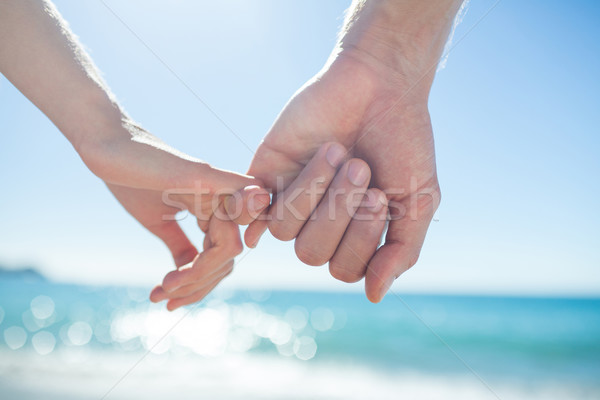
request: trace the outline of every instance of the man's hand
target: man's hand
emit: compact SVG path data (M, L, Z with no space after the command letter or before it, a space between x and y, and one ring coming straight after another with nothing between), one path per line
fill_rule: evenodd
M381 236L377 218L359 223L371 229L359 229L350 224L347 231L345 224L341 243L339 232L333 236L328 229L314 229L323 219L306 222L284 214L284 219L278 219L275 206L270 207L268 226L272 234L279 239L288 240L297 237L296 252L300 259L310 264L322 264L330 260L330 271L333 276L345 281L357 281L366 271L366 291L369 299L376 302L380 300L393 280L416 262L430 221L439 202L439 189L436 174L432 132L425 103L416 101L412 96L403 97L407 89L398 87L397 82L383 80L378 73L359 59L349 55L340 55L331 65L293 97L281 114L259 148L248 172L262 180L267 188L277 190L277 176L289 177L282 187L287 190L306 167L306 163L321 145L334 141L345 145L350 157L358 157L367 163L372 173L371 186L383 191L387 196L391 217L385 245L375 252ZM246 243L253 246L258 238L253 234L258 229L251 226L246 233ZM316 250L324 247L333 248L335 253L328 251L318 254ZM298 234L287 231L291 225L297 227ZM358 250L355 243L363 243L365 251ZM310 179L305 179L305 189L309 190ZM310 175L313 180L321 175ZM258 221L252 224L257 226L262 223Z
M383 246L376 251L382 229L377 211L370 219L358 221L346 218L334 226L319 209L307 208L300 218L284 211L277 216L278 196L268 212L268 221L256 221L246 230L245 241L253 247L267 226L275 237L284 240L296 239L296 252L300 259L311 265L320 265L330 259L330 271L333 276L344 281L356 281L366 274L366 294L372 302L380 301L396 278L416 263L430 222L440 202L440 192L436 172L433 137L427 105L428 95L439 57L460 1L443 0L437 5L415 0L397 1L374 0L369 2L356 2L347 20L344 34L326 67L297 92L283 110L260 146L248 171L284 199L291 188L310 191L311 182L323 178L323 174L310 173L313 156L326 159L324 147L327 142L339 142L348 149L346 157L336 157L338 167L345 158L355 157L366 161L372 174L367 198L376 199L381 189L386 195L391 219ZM352 169L363 169L358 175L366 173L366 166L359 165L356 159L341 166L341 175ZM325 178L325 188L332 177L332 170ZM306 223L311 211L316 218ZM370 200L374 206L382 201Z

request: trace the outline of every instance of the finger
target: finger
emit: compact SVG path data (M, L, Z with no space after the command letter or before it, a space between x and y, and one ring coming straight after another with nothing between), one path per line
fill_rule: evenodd
M231 273L233 266L233 260L232 259L209 275L203 276L202 280L185 285L172 292L168 292L159 285L154 288L151 293L150 300L154 302L158 302L169 299L183 298L191 295L211 285L215 280L219 281Z
M222 192L221 194L230 194L245 187L253 186L258 187L264 187L263 182L255 177L217 168L210 166L210 169L204 173L201 177L204 183L214 190Z
M361 159L352 159L345 163L336 175L325 195L310 219L303 227L295 243L296 254L301 261L309 265L323 265L332 258L355 212L363 198L368 186L371 174L369 166Z
M298 176L282 193L278 193L269 210L270 219L268 227L274 237L286 241L294 239L298 234L304 224L318 204L336 173L338 167L346 157L346 149L338 143L327 143L321 147Z
M247 225L253 221L267 208L270 203L270 196L267 190L258 186L248 186L228 197L224 202L225 209L230 219L240 225Z
M370 301L376 303L382 300L395 280L403 273L413 266L417 261L431 220L440 200L439 191L435 191L424 196L420 196L415 202L408 198L398 204L388 203L392 219L389 225L385 243L375 254L369 264L366 272L365 287L366 294Z
M175 219L176 213L181 209L168 207L164 204L158 204L152 201L145 202L140 203L139 198L146 196L151 200L160 194L151 190L137 189L115 185L107 184L107 186L127 211L133 216L145 227L165 243L171 253L175 263L178 267L186 264L192 261L197 254L197 250L189 240Z
M349 283L356 282L364 277L368 265L380 242L386 223L387 211L387 200L384 193L377 189L368 189L364 199L349 225L340 244L329 262L329 271L334 278Z
M151 302L156 303L157 303L167 298L166 293L162 287L162 285L156 285L152 290L149 297Z
M124 139L108 151L96 152L92 154L86 154L82 157L90 169L107 183L129 187L162 191L174 188L205 188L212 192L217 191L227 191L231 193L250 185L262 185L261 181L253 177L219 169L176 150L170 147L141 128L133 124L127 124L126 128L134 132L133 139ZM135 168L130 167L135 159Z
M262 218L262 216L268 217L268 213L263 213L259 218L252 222L246 229L244 236L244 240L247 246L251 248L255 248L257 246L258 242L268 227L268 222L267 218Z
M198 255L191 267L178 269L167 274L164 279L162 286L168 292L172 292L180 287L195 281L201 280L203 276L209 275L231 259L240 254L243 249L238 225L231 221L219 219L216 215L211 218L209 230L207 235L210 235L210 247Z
M159 237L168 247L172 255L176 267L180 267L189 263L192 262L198 253L197 249L195 247L190 241L176 221L171 221L161 224L159 228L152 229L153 233Z
M229 273L231 273L233 268L229 268L227 273L215 279L208 285L188 296L176 299L172 299L167 302L167 308L170 312L182 306L198 302L208 295ZM233 262L231 264L233 267Z
M208 230L209 222L211 221L199 218L195 219L197 220L198 227L200 228L202 232L206 234Z
M191 267L187 268L182 268L168 273L163 280L162 287L169 293L174 291L183 286L195 281L199 281L208 276L211 276L218 268L241 252L241 239L240 241L240 249L235 249L231 250L223 247L213 247L201 253L196 259Z
M205 234L205 236L203 240L203 251L205 251L213 247L213 243L212 242L209 234Z

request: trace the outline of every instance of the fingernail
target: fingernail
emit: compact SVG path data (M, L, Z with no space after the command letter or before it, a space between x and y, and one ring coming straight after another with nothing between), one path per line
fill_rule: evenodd
M352 184L356 186L363 186L366 182L369 177L369 172L364 166L362 162L356 161L351 161L348 168L347 175Z
M365 204L366 208L371 212L376 214L377 213L383 208L384 204L384 199L379 195L368 195L367 200Z
M328 162L333 168L337 168L346 155L344 148L341 145L333 143L327 151L326 156Z

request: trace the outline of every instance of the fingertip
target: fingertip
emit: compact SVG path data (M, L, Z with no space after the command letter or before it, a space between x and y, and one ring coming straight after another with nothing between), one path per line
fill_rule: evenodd
M166 298L166 294L163 289L161 285L157 285L157 286L153 288L149 296L150 301L154 303L158 303Z
M175 310L181 306L182 305L177 305L175 301L171 300L170 301L166 303L168 304L166 306L167 310L171 312Z
M365 291L367 299L372 303L376 304L380 302L381 300L381 299L378 294L371 292L367 289Z
M172 292L178 289L180 286L177 282L177 271L171 271L163 278L162 287L165 293L167 294Z
M388 292L397 277L393 276L385 281L380 287L373 290L369 290L369 288L366 288L366 294L369 301L375 304L381 302Z
M376 303L380 302L385 296L396 279L407 270L409 269L410 265L405 253L406 248L399 243L387 243L376 252L368 266L365 279L365 290L367 297L371 302Z
M257 219L250 224L246 230L244 234L244 240L247 246L251 248L255 248L267 228L268 224L266 220Z

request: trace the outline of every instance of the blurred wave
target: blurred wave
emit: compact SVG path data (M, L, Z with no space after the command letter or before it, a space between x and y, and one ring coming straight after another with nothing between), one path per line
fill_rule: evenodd
M378 305L369 304L362 294L303 292L219 291L199 305L171 312L147 300L148 288L90 287L4 277L0 284L0 398L86 398L128 398L134 397L163 398L176 389L179 398L373 398L397 398L402 394L411 398L582 398L600 398L600 299L574 299L393 295Z

